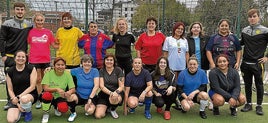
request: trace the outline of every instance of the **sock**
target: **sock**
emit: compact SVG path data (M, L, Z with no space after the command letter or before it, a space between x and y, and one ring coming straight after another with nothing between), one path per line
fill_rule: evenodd
M152 102L152 97L145 97L145 102L144 100L145 106L145 111L150 111L150 107Z
M208 100L200 100L200 111L205 111L205 109L208 103Z

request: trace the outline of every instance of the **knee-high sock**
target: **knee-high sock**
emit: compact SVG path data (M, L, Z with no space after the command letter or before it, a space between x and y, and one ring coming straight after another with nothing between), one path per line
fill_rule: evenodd
M144 101L145 105L145 111L150 111L150 109L152 101L152 97L145 97L145 103Z
M205 111L205 109L208 103L208 100L200 100L200 111Z

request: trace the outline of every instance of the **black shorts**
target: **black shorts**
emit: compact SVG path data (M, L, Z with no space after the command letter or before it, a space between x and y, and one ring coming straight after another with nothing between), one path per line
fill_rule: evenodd
M37 69L44 69L48 67L50 67L50 63L29 63Z
M197 101L197 97L199 93L197 93L192 100L194 103L199 103ZM182 96L179 96L180 103L184 98Z
M75 93L78 98L78 104L76 105L85 105L88 101L88 99L84 99L79 96L79 94ZM94 96L92 100L91 100L94 105L98 104L97 103L97 98L98 100L97 96Z
M108 107L112 105L110 104L109 99L109 95L101 91L100 93L99 91L97 104L102 104L108 106ZM119 95L121 96L122 100L119 104L121 106L123 102L124 93L122 90L122 93L121 91Z

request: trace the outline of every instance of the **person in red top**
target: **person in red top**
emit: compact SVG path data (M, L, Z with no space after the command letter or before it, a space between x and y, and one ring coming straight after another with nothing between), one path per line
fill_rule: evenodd
M36 68L37 72L37 84L36 82L37 89L39 96L42 92L42 88L41 81L44 75L44 69L50 66L51 55L50 52L50 46L53 46L54 48L58 48L58 45L56 45L54 36L53 35L51 31L51 30L44 28L45 16L40 13L36 13L33 19L35 26L33 29L31 29L28 35L27 40L30 47L29 50L29 63L33 65ZM39 100L38 100L36 104L36 108L38 109L41 108L41 104Z
M135 45L135 49L137 50L137 57L139 57L141 58L143 63L144 63L143 67L151 72L154 70L158 59L162 54L162 46L165 40L165 36L163 33L159 32L156 31L157 21L154 17L148 17L146 21L147 28L147 32L142 33L139 37Z

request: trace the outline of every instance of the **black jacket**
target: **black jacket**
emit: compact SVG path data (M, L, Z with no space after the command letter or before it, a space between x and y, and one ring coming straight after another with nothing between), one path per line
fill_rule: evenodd
M209 62L206 55L206 46L209 40L209 36L201 36L200 39L200 43L201 59L201 69L206 70L210 69L209 68ZM194 39L190 36L187 36L188 45L189 49L189 54L191 57L194 53L195 54L196 49L195 48L195 43Z

